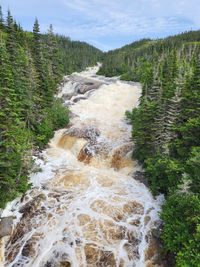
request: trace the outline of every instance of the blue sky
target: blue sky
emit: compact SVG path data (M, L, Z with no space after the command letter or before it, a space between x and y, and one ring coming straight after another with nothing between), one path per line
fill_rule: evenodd
M120 47L126 44L145 37L156 38L164 37L172 34L179 33L186 30L196 29L200 29L200 0L0 0L0 4L5 12L9 7L14 17L20 22L24 29L31 30L36 16L39 20L40 26L42 32L46 31L51 22L54 27L54 32L69 36L71 39L85 41L105 51Z

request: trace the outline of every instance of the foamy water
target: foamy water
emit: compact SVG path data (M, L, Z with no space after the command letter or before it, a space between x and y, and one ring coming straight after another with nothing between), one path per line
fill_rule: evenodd
M88 98L70 105L70 110L73 114L69 128L57 131L48 148L43 153L44 160L36 160L42 171L30 177L34 187L23 198L10 204L4 212L4 215L17 215L14 231L6 247L6 259L5 266L57 267L72 266L72 267L101 266L120 267L145 266L147 262L146 253L148 249L148 235L158 219L158 212L160 208L161 198L154 199L146 186L134 179L134 172L139 171L141 167L130 158L133 147L131 140L131 128L125 120L125 111L137 106L141 92L141 88L133 84L124 83L115 79L109 79L95 75L98 66L76 75L84 79L88 78L105 83L91 93ZM63 89L67 95L68 89L72 94L73 83L69 81ZM59 96L64 95L61 90ZM67 98L66 103L71 100Z

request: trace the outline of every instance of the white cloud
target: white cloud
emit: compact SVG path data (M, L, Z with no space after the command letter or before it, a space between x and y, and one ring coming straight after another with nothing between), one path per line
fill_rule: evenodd
M177 33L191 28L195 29L199 27L200 23L200 9L199 0L111 0L28 0L0 0L5 6L10 5L11 11L13 8L14 15L18 13L18 17L25 20L25 16L28 17L38 16L41 23L41 28L44 29L43 25L53 23L55 31L59 33L65 34L75 39L79 39L87 41L91 41L99 47L110 47L111 40L131 40L147 37L157 37L167 35L170 33ZM113 46L115 41L112 41Z
M187 2L182 0L174 1L170 0L166 1L152 0L121 1L115 0L74 0L72 1L62 0L62 3L68 8L70 8L82 14L82 19L87 19L88 25L82 24L78 25L79 28L73 28L71 29L74 33L81 34L85 33L89 36L105 36L109 34L118 35L140 34L144 32L149 33L173 29L181 29L188 24L195 23L194 16L186 15L191 13Z

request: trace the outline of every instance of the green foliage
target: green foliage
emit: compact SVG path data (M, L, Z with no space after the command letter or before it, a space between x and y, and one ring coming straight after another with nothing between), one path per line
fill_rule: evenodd
M169 251L174 253L177 257L177 262L176 267L184 267L182 266L190 267L194 267L199 266L200 260L200 253L199 255L200 247L200 200L199 196L191 194L176 194L169 197L167 201L163 207L163 211L161 217L164 221L164 227L162 235L162 238L165 244L165 248Z
M133 137L134 138L136 143L136 147L134 153L135 157L136 157L142 162L149 156L150 156L154 149L152 145L153 128L150 126L153 124L154 120L154 116L156 112L157 108L157 104L153 102L143 101L140 108L133 109L131 118L133 125L133 129L132 133Z
M155 195L159 193L160 192L166 194L170 193L169 192L174 190L180 182L182 174L182 168L179 162L180 161L170 159L169 157L163 157L163 155L157 155L152 158L148 158L145 162L146 166L146 175L148 178L152 191Z
M200 49L200 31L194 31L181 34L176 36L154 41L148 40L134 43L116 50L108 52L104 60L100 73L110 76L115 75L121 75L121 79L126 80L133 80L142 82L142 95L139 107L128 113L126 115L132 125L132 135L135 145L134 157L142 163L153 194L165 193L166 200L161 217L164 222L163 239L165 248L167 252L174 253L176 260L176 266L181 267L193 267L200 266L199 246L200 240L199 215L200 173L199 169L200 165Z
M54 130L58 128L61 128L65 126L69 123L69 117L68 110L63 106L61 101L57 100L55 102L54 100L52 107L49 112L52 119L53 124L54 126Z
M17 193L24 193L29 187L28 181L27 177L29 172L31 159L28 151L30 151L32 147L32 134L29 130L25 128L24 122L19 122L16 124L12 123L7 123L5 131L1 131L1 136L0 153L1 157L0 164L0 190L1 194L0 195L0 207L3 208L6 203L11 200L19 194Z
M61 128L65 127L69 123L69 119L68 110L63 106L61 102L57 100L56 102L55 100L52 106L52 107L46 110L46 115L43 120L37 127L37 144L41 147L48 143L49 139L52 138L55 130Z
M28 183L28 175L32 165L31 154L36 145L42 147L47 144L56 129L66 126L69 121L68 110L62 106L62 103L54 99L58 83L61 81L63 75L83 69L88 66L96 64L102 56L102 52L95 48L87 44L80 42L74 42L65 37L54 35L52 25L46 34L41 34L38 20L36 18L33 29L33 33L24 31L15 21L9 10L5 23L0 7L0 104L1 108L0 113L0 208L4 207L6 203L14 198L19 194L24 193L30 186Z

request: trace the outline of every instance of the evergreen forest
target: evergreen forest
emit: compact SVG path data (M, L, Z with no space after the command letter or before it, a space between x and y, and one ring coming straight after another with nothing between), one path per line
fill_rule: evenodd
M28 176L33 164L32 159L35 150L40 149L45 146L53 135L54 130L67 125L69 121L68 112L62 105L62 103L54 98L56 90L64 75L83 70L88 66L95 65L100 59L102 55L101 51L83 42L72 41L67 37L55 35L51 24L46 34L41 34L38 20L36 18L33 28L33 32L24 31L8 11L6 18L4 18L0 7L0 114L0 207L3 208L8 201L12 200L17 196L25 192L30 186L28 182Z
M100 50L84 42L72 41L67 37L55 34L51 24L46 33L41 34L39 22L35 19L32 32L24 31L20 25L13 17L9 10L5 18L0 7L0 208L4 208L7 202L26 192L30 187L28 178L34 164L32 157L36 151L45 147L56 129L63 128L69 123L69 112L55 96L58 86L64 75L70 74L75 71L80 71L101 61L103 63L98 73L109 77L120 76L121 80L138 82L142 83L142 93L139 106L126 114L127 120L132 126L132 138L135 144L133 155L143 166L150 189L155 196L161 194L165 195L165 201L160 215L163 221L162 232L160 237L163 244L163 252L171 261L171 266L182 267L200 267L200 31L190 31L163 39L152 40L144 39L103 54Z
M108 76L119 76L123 80L139 82L142 84L142 93L139 107L125 114L132 125L132 137L135 143L135 149L133 155L143 165L150 188L154 195L163 194L166 198L161 215L163 222L163 228L161 237L167 257L175 260L170 263L179 267L195 267L200 266L200 31L190 31L179 35L157 40L144 39L125 46L119 49L108 52L105 57L99 73Z

